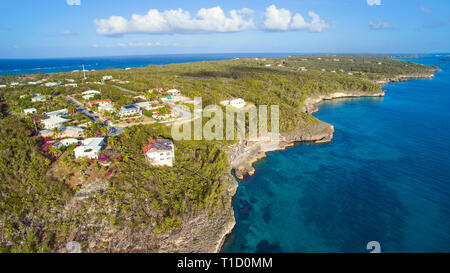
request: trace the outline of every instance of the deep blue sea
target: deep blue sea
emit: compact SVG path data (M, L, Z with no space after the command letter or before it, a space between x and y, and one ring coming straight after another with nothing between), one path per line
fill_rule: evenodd
M103 57L69 58L47 59L0 59L0 75L9 75L44 73L67 72L77 70L82 70L82 62L85 62L85 70L98 70L110 68L118 68L123 69L129 67L144 67L150 65L161 65L175 63L183 63L199 61L208 61L249 57L282 57L292 55L287 53L225 53L223 54L188 54L166 55L133 56Z
M315 117L335 125L335 136L333 142L328 144L300 144L286 150L269 153L267 157L255 164L256 170L255 175L241 182L234 202L236 226L223 248L223 252L368 252L365 247L369 241L379 241L382 252L450 252L450 61L443 61L436 57L430 56L407 60L440 67L444 71L436 73L435 79L388 84L383 87L387 92L385 98L368 98L337 100L322 104Z

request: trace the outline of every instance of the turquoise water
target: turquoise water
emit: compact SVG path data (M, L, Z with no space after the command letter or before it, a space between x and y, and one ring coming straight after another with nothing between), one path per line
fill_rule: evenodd
M300 144L286 150L269 153L267 157L255 164L256 174L240 183L234 203L237 225L224 246L224 252L368 252L365 247L369 241L379 241L382 252L450 252L450 63L432 56L408 60L428 64L435 64L444 70L430 80L418 80L385 85L386 98L367 98L340 100L324 103L316 115L320 119L335 125L335 138L331 144Z

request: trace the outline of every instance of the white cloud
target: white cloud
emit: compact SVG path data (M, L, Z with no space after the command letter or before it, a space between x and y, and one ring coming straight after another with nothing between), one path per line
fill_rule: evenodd
M68 30L64 30L60 32L60 35L65 36L71 36L76 35L76 33L72 31Z
M77 5L75 6L80 6L81 4L81 0L66 0L67 5L72 6Z
M383 22L379 20L376 23L372 22L369 23L369 27L373 30L391 29L394 28L387 22Z
M190 13L182 9L161 11L152 8L146 15L133 14L129 20L121 16L112 16L107 19L98 19L93 22L97 26L97 33L101 35L121 35L129 33L161 34L172 33L197 33L220 32L237 32L249 29L254 27L253 18L253 11L246 8L239 10L231 10L228 18L221 8L219 6L211 8L203 8L198 11L195 17L191 17Z
M377 5L377 6L381 5L381 0L366 0L368 5L373 6L373 5Z
M270 30L288 30L291 22L291 15L290 11L282 8L281 9L277 9L275 5L270 5L266 10L265 15L265 19L263 25L265 29Z
M312 18L311 22L307 22L301 14L297 13L292 17L290 11L282 8L278 10L275 5L271 5L266 9L264 22L262 27L267 30L277 31L300 30L307 30L311 32L321 32L330 26L324 22L326 21L320 19L319 15L314 12L310 11L308 12L308 16Z

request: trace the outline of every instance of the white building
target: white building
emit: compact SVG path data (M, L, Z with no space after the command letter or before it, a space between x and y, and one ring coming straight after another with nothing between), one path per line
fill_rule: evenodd
M82 95L98 95L96 94L100 95L101 93L100 91L94 90L90 90L82 92Z
M111 104L107 105L99 105L98 107L98 111L101 112L114 112L114 106Z
M153 102L148 101L144 102L136 103L133 105L140 107L141 109L150 110L155 110L163 107L162 105L158 105L157 102Z
M45 83L46 88L47 87L52 87L57 86L60 84L53 82L49 82L51 83Z
M102 79L103 81L112 80L113 78L113 76L103 76Z
M74 83L67 83L69 84L65 84L64 86L69 87L78 87L78 84Z
M87 94L89 95L85 95L81 97L85 100L89 100L95 97L95 95L93 94Z
M239 109L244 107L246 103L242 98L237 98L239 99L236 99L229 101L229 105L231 106Z
M80 127L72 126L63 126L59 128L61 132L56 136L54 131L49 129L43 130L40 131L40 135L43 137L47 137L51 138L55 137L64 138L77 138L82 137L84 133L84 129Z
M176 95L180 94L180 91L176 89L171 89L165 92L168 94L171 95Z
M32 114L36 112L38 110L35 108L28 108L30 109L25 109L24 111L25 115Z
M121 117L134 116L142 116L142 111L140 107L136 105L127 105L129 106L125 106L121 107L119 114Z
M74 138L67 138L60 140L59 143L64 146L67 147L74 144L78 144L80 141L78 139Z
M65 123L71 120L67 119L65 119L58 116L53 116L48 119L45 119L41 121L43 124L45 129L52 129L62 127L64 123Z
M86 157L90 159L97 159L100 155L102 147L104 142L104 138L88 138L84 140L81 142L82 145L75 148L74 151L75 158Z
M36 95L35 97L31 98L31 102L41 102L46 100L46 97L41 95Z
M68 115L68 109L63 109L59 110L50 112L43 113L48 117L50 118L53 117L60 116L60 117Z
M173 162L174 164L175 158L174 145L172 141L168 139L157 139L151 141L143 150L147 159L151 165L156 166L166 166L173 167Z
M0 88L6 88L6 85L0 85Z

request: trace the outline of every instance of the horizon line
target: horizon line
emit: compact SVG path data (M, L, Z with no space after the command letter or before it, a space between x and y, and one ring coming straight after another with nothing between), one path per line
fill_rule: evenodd
M172 56L195 55L221 55L244 54L291 54L295 56L308 55L383 55L387 56L392 55L418 55L441 54L450 54L450 50L449 52L430 52L426 53L422 52L411 53L401 52L393 53L395 52L387 53L365 52L364 53L350 52L343 53L333 52L227 52L205 53L187 53L147 54L111 55L86 56L66 57L30 57L8 58L0 57L0 60L35 60L58 59L77 59L108 58L133 57L158 56Z

